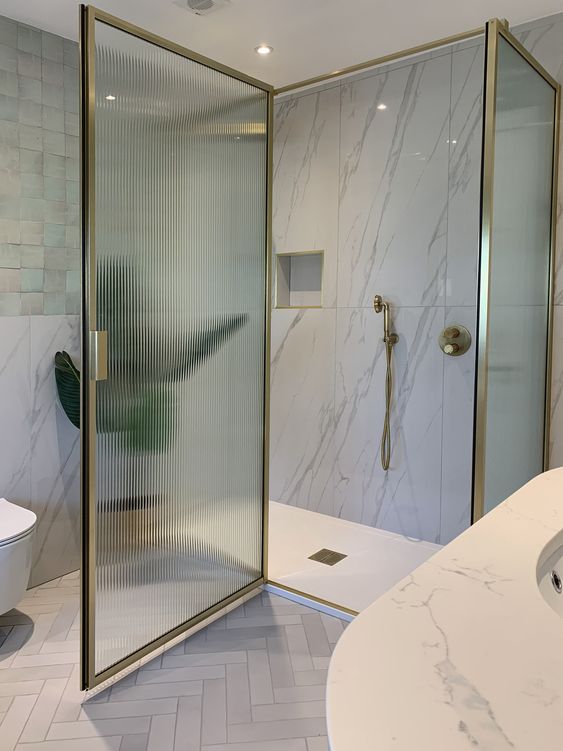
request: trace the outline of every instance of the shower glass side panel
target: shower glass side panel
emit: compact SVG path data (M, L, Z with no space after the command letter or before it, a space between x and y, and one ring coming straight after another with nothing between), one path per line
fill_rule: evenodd
M85 335L93 343L85 351L91 378L84 392L85 536L83 685L94 686L200 618L263 580L265 374L267 303L267 208L269 91L163 45L159 41L89 8L84 11L85 135L86 236Z
M481 262L481 295L479 317L479 380L482 390L478 397L476 444L476 518L490 510L544 469L548 461L546 438L548 427L550 329L555 179L555 154L557 143L558 86L498 22L490 22L488 32L483 200L483 236Z

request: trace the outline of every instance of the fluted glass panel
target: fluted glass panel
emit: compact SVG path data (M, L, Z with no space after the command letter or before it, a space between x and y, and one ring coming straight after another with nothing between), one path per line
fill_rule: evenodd
M97 674L261 577L262 538L267 128L267 96L263 90L97 21L95 125L97 328L108 331L108 380L97 383L97 446L95 660Z
M550 272L553 151L555 120L555 89L507 41L499 37L494 164L494 185L489 287L488 380L485 456L485 511L489 511L542 470L543 466Z

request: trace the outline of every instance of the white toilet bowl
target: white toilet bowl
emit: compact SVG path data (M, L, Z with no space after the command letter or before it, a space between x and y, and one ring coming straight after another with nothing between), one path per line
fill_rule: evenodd
M27 587L30 573L32 556L32 539L37 517L33 512L0 498L0 615L16 607L23 597Z

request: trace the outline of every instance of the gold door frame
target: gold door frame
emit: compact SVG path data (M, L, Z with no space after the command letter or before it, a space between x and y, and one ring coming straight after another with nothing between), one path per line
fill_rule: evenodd
M487 408L490 284L493 220L493 204L498 48L499 37L503 37L554 90L554 132L552 178L551 224L548 302L548 320L546 350L546 373L544 417L543 470L548 470L549 464L550 425L551 406L550 402L552 363L553 307L556 237L560 112L561 86L525 48L508 29L508 23L493 18L486 25L482 166L481 191L481 236L480 245L478 307L475 401L472 523L477 521L485 514L484 499Z
M89 689L97 686L137 661L263 584L267 577L267 555L269 456L270 331L271 307L271 254L273 158L273 87L267 84L126 22L92 6L80 5L80 100L81 140L81 196L83 260L82 271L82 318L81 441L81 517L82 539L81 592L81 689ZM265 267L264 320L264 364L262 516L262 571L260 577L247 586L158 638L99 673L95 673L95 557L96 535L95 515L96 499L96 382L97 371L96 290L95 215L95 21L101 22L262 90L267 94L266 214L264 222L266 263Z

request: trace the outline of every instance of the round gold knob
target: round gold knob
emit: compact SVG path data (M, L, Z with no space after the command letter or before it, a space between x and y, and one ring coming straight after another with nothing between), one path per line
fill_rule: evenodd
M443 330L439 337L439 345L445 355L456 357L464 354L471 347L471 334L464 326L457 324L449 326Z

